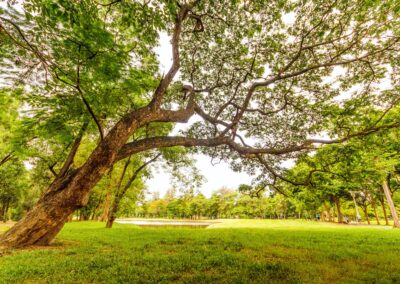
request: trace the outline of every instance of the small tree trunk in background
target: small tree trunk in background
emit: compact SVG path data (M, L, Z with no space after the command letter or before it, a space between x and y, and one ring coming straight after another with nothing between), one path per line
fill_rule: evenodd
M332 218L330 212L330 207L325 203L327 202L324 202L324 206L327 217L329 222L333 219Z
M376 206L375 199L374 201L373 199L371 204L373 208L375 217L378 225L380 225L379 217L377 212L377 208Z
M386 209L383 197L379 199L381 204L382 209L384 214L385 222L386 225L389 225L389 221L387 215Z
M112 228L113 224L114 220L115 221L117 213L119 209L119 205L121 200L121 196L116 196L114 199L113 203L108 213L107 222L106 224L106 228Z
M119 208L119 204L122 197L121 194L121 188L122 182L124 178L128 167L130 162L131 157L129 157L126 161L124 165L124 167L120 177L118 183L116 190L115 197L113 202L109 210L108 211L107 219L106 228L112 228L113 223L116 218L116 214L117 214Z
M98 216L98 211L101 204L104 203L103 200L103 196L100 196L98 201L96 205L93 209L91 213L90 221L91 220L96 220L96 219Z
M90 218L91 221L94 221L96 218L96 211L94 211L93 210L92 215Z
M393 227L398 228L400 228L400 225L398 215L393 201L389 187L387 182L386 179L382 182L382 187L385 194L386 199L388 203L391 213L394 223Z
M4 221L2 222L6 223L8 219L7 216L8 211L9 207L9 201L5 201L3 204L2 209L0 211L0 221Z
M364 214L368 224L370 225L370 220L368 214L368 206L364 206L363 208Z
M4 221L5 223L5 204L3 204L0 209L0 221Z
M81 213L79 217L79 221L85 221L89 220L89 218L90 216L85 213Z
M105 199L103 207L103 212L100 218L100 221L104 222L105 220L106 222L107 218L110 208L112 197L112 183L110 178L110 182L108 185Z
M341 211L340 198L338 197L334 197L334 201L337 209L338 221L338 223L342 223L343 221L343 216Z

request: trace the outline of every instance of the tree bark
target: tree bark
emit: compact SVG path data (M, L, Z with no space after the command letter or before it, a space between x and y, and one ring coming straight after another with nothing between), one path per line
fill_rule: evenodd
M383 197L379 199L381 204L382 209L384 214L385 221L385 225L389 225L389 221L387 215L386 209L383 196L381 196Z
M96 205L93 209L91 213L90 221L91 220L96 220L94 219L98 218L98 211L101 204L104 203L103 200L103 196L101 196L98 201Z
M112 196L112 172L113 168L109 171L108 176L109 174L109 183L108 183L106 195L105 200L103 206L103 212L100 218L100 221L103 222L107 220L108 213L110 208Z
M334 201L337 209L338 221L338 223L342 223L343 221L343 216L341 211L340 198L338 197L334 197Z
M389 187L387 182L385 178L382 183L382 187L385 194L386 199L390 209L394 224L393 227L398 228L400 228L400 225L398 215L393 201Z
M107 218L106 228L111 228L113 223L116 218L116 215L118 211L119 207L120 200L122 199L121 192L121 188L123 180L130 162L131 156L129 156L129 157L125 163L120 177L118 183L115 194L115 197L113 202L110 208L108 213Z
M10 201L9 200L5 200L3 203L3 205L0 211L0 221L3 221L5 224L8 220L7 215L9 208Z
M363 206L363 208L364 214L368 224L370 225L370 220L368 214L368 206Z
M2 207L1 205L0 214L0 221L4 221L5 223L5 206L4 202Z
M374 199L372 199L371 202L371 204L373 208L375 217L378 225L380 225L380 222L379 217L377 211L376 203Z

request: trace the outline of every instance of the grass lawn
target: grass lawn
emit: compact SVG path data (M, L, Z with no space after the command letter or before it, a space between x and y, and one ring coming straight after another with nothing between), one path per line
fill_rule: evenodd
M67 224L58 237L54 245L43 249L34 248L22 251L15 251L8 255L0 257L0 283L180 283L391 283L400 282L400 230L351 226L305 221L231 220L221 220L207 229L173 228L141 228L131 225L115 225L114 229L105 229L104 224L96 222L75 222Z

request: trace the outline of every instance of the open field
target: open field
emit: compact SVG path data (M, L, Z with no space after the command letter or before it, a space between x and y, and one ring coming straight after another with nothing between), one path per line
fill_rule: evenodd
M116 283L126 282L135 283L330 283L393 283L400 280L400 231L379 227L351 226L305 221L231 220L217 220L220 222L206 229L174 228L141 228L131 225L116 224L114 229L105 229L104 224L96 222L74 222L66 225L53 246L43 249L34 248L22 251L15 251L0 258L0 283Z

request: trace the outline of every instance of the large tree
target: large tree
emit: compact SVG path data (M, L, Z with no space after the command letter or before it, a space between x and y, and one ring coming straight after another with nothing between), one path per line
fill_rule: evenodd
M282 161L295 157L298 152L310 150L322 143L339 143L349 139L399 125L399 119L387 120L386 115L398 101L397 92L400 26L398 1L287 1L283 0L267 1L127 1L58 1L28 0L15 10L11 6L0 15L2 73L11 75L6 80L24 84L33 113L38 110L38 122L58 116L60 128L67 123L74 134L90 118L89 131L98 130L98 143L82 164L74 168L68 162L32 210L1 238L1 245L15 247L48 244L57 234L70 214L87 203L90 191L114 163L129 156L156 148L176 146L198 147L215 159L227 159L235 170L246 170L253 174L259 173L260 182L273 185L282 176L280 166ZM160 32L167 32L171 37L172 63L166 74L160 74L153 47L156 43ZM149 137L134 135L153 123L188 123L188 127L177 136L170 135ZM373 106L380 109L382 115L370 121L358 119ZM333 139L311 138L323 131ZM380 87L383 81L392 81L384 91ZM136 140L128 142L133 135Z

